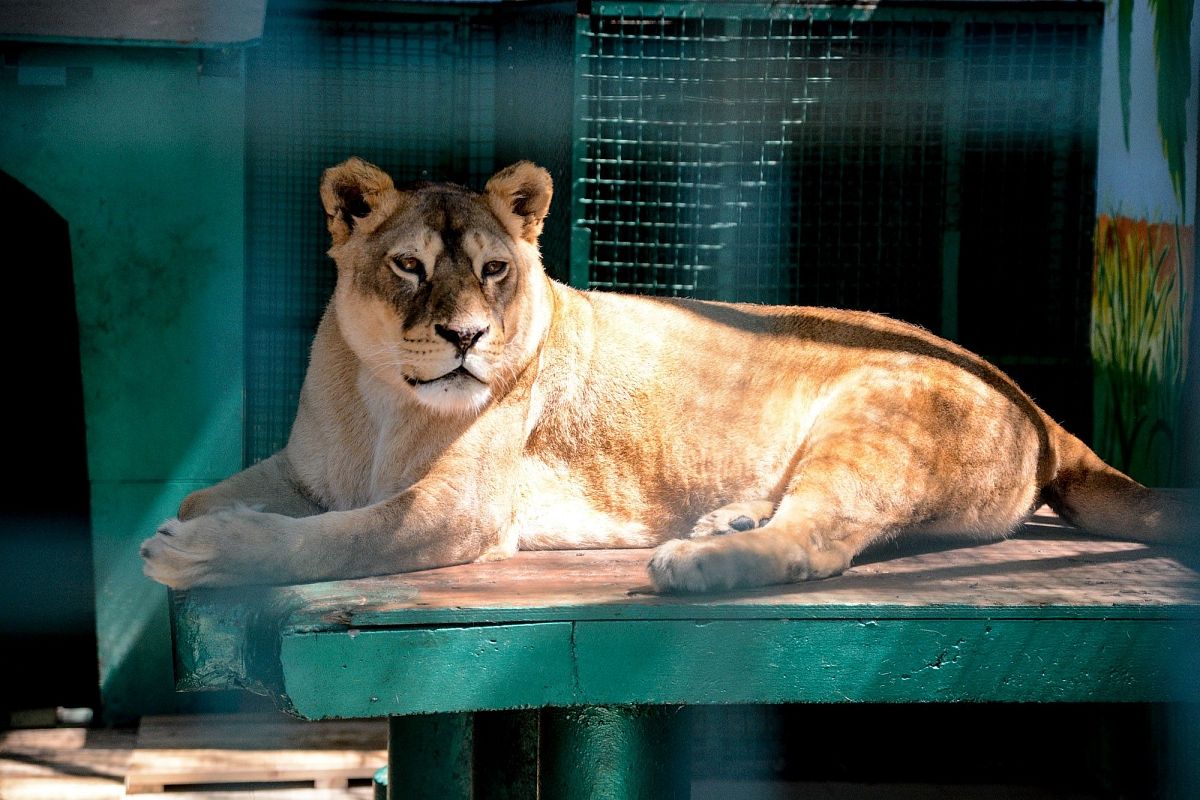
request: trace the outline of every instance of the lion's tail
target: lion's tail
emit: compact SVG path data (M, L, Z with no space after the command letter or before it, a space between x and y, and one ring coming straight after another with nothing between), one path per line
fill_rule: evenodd
M1043 500L1069 523L1099 536L1157 544L1200 545L1200 509L1181 496L1147 488L1104 462L1085 443L1054 424L1051 435L1057 438L1058 469L1042 493Z

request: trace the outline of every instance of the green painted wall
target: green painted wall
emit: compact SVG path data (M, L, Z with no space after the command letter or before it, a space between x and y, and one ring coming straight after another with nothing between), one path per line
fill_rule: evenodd
M240 54L224 55L215 71L202 51L173 48L6 46L5 80L0 85L0 167L46 200L69 223L79 319L93 515L97 623L102 693L110 719L174 710L166 590L142 577L137 546L191 489L217 480L241 467L243 390L244 132L245 89Z

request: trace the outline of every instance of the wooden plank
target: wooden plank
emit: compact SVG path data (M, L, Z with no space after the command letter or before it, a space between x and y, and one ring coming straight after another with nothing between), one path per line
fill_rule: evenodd
M182 2L178 0L147 0L134 4L116 0L101 0L85 4L62 0L8 0L0 6L0 28L9 38L73 42L83 41L137 44L160 44L176 47L202 45L247 43L262 38L266 0L205 0L201 2Z
M1200 686L1187 671L1200 661L1200 621L901 619L792 619L583 621L573 625L569 636L547 636L546 627L561 628L561 623L408 630L404 629L284 636L282 660L286 694L297 713L309 718L496 710L533 706L827 702L1025 701L1054 702L1198 701ZM498 627L503 629L503 658L477 644ZM543 643L539 648L526 646L525 636Z
M588 703L650 702L655 703L919 702L1148 702L1200 700L1200 687L1185 671L1200 655L1196 644L1200 623L1133 620L783 620L755 621L641 621L636 624L601 622L580 623L573 639L581 699Z
M691 784L691 800L727 800L731 798L755 798L759 800L861 800L865 798L886 798L890 800L1094 800L1096 795L1091 792L1060 787L1048 787L1006 784L955 784L951 785L904 783L887 784L831 782L790 782L762 780L701 779Z
M267 789L257 788L251 791L243 789L235 789L227 791L206 789L201 791L170 792L166 800L374 800L374 788L365 786L336 789L300 789L296 788L286 789Z
M1095 695L1117 699L1187 697L1153 668L1153 647L1175 654L1200 622L1200 575L1173 550L1082 536L1048 516L1039 516L1017 537L1001 542L949 549L926 546L876 552L836 579L697 597L651 595L644 570L649 550L530 552L505 561L376 578L288 587L196 591L175 597L176 655L183 687L242 686L270 694L297 714L317 718L495 709L588 702L725 702L711 686L695 686L678 696L630 683L618 691L582 677L592 667L631 682L643 663L639 650L687 653L690 647L761 653L761 669L838 647L854 649L859 622L903 622L890 645L907 647L904 630L951 630L942 623L973 620L966 642L986 653L991 646L978 632L1001 620L1039 624L1010 628L1037 643L1039 657L1054 662L1057 639L1088 635L1076 645L1093 649L1104 664L1105 636L1142 637L1151 644L1139 651L1144 676L1129 683L1063 666L1061 679L1095 683ZM961 696L1053 699L1067 697L1066 690L1037 685L1031 671L1022 680L962 688ZM829 686L773 686L744 681L748 702L815 699L834 692ZM927 699L955 687L934 687L923 695L911 680L901 687L865 689L857 699ZM1114 620L1163 625L1071 629L1050 624L1059 621L1097 622ZM702 623L736 622L722 638L702 642ZM580 655L605 630L604 658ZM788 622L843 622L842 626L779 626Z
M572 703L575 696L570 622L488 626L375 630L336 634L304 633L282 637L280 657L285 684L282 690L299 714L309 719L508 709Z
M128 794L164 791L165 787L245 783L269 784L311 780L316 788L345 788L350 779L369 779L386 761L386 725L380 722L356 721L309 724L278 714L235 714L143 718L125 782Z
M833 579L706 596L661 596L651 593L645 571L649 550L529 552L495 564L462 566L373 580L409 588L400 596L357 582L359 603L342 605L340 619L350 626L587 619L736 618L778 614L825 617L865 608L886 609L903 617L920 615L923 609L940 616L951 610L986 609L986 616L1009 611L1024 617L1033 609L1073 616L1152 615L1175 608L1190 608L1193 615L1200 606L1200 576L1168 550L1135 543L1098 540L1071 533L1053 533L967 547L908 552L890 558L878 553ZM335 601L341 589L322 597L326 585L307 587L313 612Z
M0 731L0 797L4 800L116 800L124 795L124 778L135 743L135 732L120 730L90 730L78 728Z
M210 618L234 608L273 604L281 628L323 630L451 623L467 624L595 619L752 618L767 615L830 617L860 614L864 608L901 617L929 615L1008 616L1137 617L1200 616L1200 573L1173 549L1087 537L1064 525L1046 510L1026 525L1019 536L990 544L879 549L841 576L821 581L702 596L661 596L651 593L645 569L651 550L552 551L520 553L508 560L372 578L261 590L197 590L177 598L176 618L187 624L190 618ZM245 611L233 613L232 625L245 628Z

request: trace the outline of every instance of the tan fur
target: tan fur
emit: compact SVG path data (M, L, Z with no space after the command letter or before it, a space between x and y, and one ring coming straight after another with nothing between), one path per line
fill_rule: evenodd
M522 548L660 546L650 561L651 580L662 591L704 591L837 575L870 544L906 535L1003 537L1043 499L1098 533L1157 541L1182 538L1186 515L1110 467L1038 409L1004 374L961 348L908 324L861 312L694 302L579 292L546 279L536 246L552 191L548 173L525 161L496 174L482 195L442 185L401 193L379 169L355 158L326 172L321 186L338 272L337 290L318 331L291 438L282 453L190 498L143 548L146 574L173 587L358 577L505 557Z

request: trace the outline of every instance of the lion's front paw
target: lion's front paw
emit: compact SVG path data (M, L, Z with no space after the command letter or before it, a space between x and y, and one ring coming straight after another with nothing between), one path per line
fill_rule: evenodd
M197 524L198 520L184 521L174 517L163 522L153 536L142 543L140 553L143 559L143 571L145 575L172 588L181 589L204 584L209 576L210 565L216 555L216 542L206 526Z
M280 545L283 532L278 526L277 516L244 509L221 511L189 520L169 519L160 526L155 535L142 543L143 572L152 579L176 589L204 586L223 586L284 577L281 570L275 569L284 550Z
M666 542L656 549L649 563L650 576L656 591L667 593L693 593L726 590L746 583L745 576L740 573L736 558L731 558L719 548L714 548L715 541L678 539Z
M829 577L842 573L850 564L851 552L838 542L791 535L771 527L731 535L667 541L656 550L649 563L650 578L659 592L695 592L718 591Z

